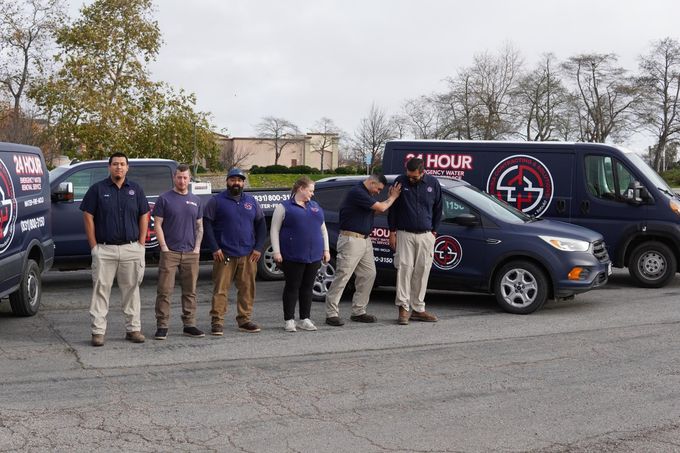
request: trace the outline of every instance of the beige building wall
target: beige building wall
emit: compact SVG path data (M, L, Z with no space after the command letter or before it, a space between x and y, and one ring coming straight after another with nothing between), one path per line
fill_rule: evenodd
M304 165L321 169L321 154L318 150L325 147L324 158L324 170L331 170L338 167L338 134L325 134L311 133L306 135L293 138L285 145L279 160L278 164L287 166ZM236 162L238 166L245 170L249 170L254 165L263 166L274 165L275 158L274 141L270 139L251 137L227 137L223 135L216 135L216 139L221 149L221 159L223 163Z

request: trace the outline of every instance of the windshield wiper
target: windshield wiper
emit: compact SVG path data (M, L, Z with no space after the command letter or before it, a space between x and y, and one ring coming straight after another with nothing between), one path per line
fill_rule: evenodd
M659 187L657 187L657 189L663 192L672 197L678 197L678 194L672 191L667 188Z

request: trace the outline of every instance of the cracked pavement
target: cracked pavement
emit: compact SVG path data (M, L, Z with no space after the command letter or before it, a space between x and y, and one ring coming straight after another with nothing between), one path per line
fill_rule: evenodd
M142 289L142 321L146 344L126 343L118 292L113 292L105 347L90 347L88 303L92 284L87 272L47 273L43 285L43 308L33 318L14 318L5 302L0 305L0 451L85 451L390 452L524 451L540 452L633 451L680 452L680 357L676 346L680 337L680 277L665 289L647 290L632 287L626 272L617 271L607 288L578 296L572 302L551 302L532 316L503 314L490 297L448 293L428 294L428 308L439 316L441 322L395 325L394 292L376 291L368 310L380 319L374 326L349 321L349 301L340 304L347 324L341 328L325 326L323 304L313 304L312 318L320 329L316 332L284 333L280 297L282 283L259 281L253 319L264 327L259 335L238 332L231 303L224 337L191 338L182 336L177 287L169 335L166 341L153 341L156 270L148 269ZM209 329L210 266L202 267L199 283L199 328Z

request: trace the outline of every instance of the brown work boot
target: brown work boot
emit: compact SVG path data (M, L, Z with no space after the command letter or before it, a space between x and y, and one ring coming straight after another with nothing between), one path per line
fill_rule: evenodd
M426 311L420 312L413 310L411 314L410 319L415 321L430 322L436 322L439 320L438 319L435 315L430 313Z
M128 341L135 343L143 343L145 342L145 338L143 334L139 331L135 331L131 332L127 332L125 338Z
M92 334L91 341L92 346L97 347L103 346L104 344L104 335L102 334Z
M239 325L239 330L250 333L256 333L261 331L261 328L256 324L250 321L246 322L246 323Z
M398 319L397 321L399 325L408 325L409 323L409 311L401 306L399 306L399 314Z
M211 327L211 335L218 336L223 336L224 331L222 325L214 324Z

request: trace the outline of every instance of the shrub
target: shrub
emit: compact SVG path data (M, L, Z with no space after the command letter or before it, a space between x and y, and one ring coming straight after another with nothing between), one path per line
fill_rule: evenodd
M288 173L288 167L281 165L271 165L262 167L258 166L253 166L250 171L251 174L275 174Z
M319 173L319 170L306 165L296 165L298 166L294 166L290 167L286 173L299 174L312 174Z
M342 175L348 175L355 174L355 170L354 167L348 166L344 166L346 167L337 167L335 170L335 174Z
M680 187L680 168L675 168L665 171L660 174L665 181L672 187Z

